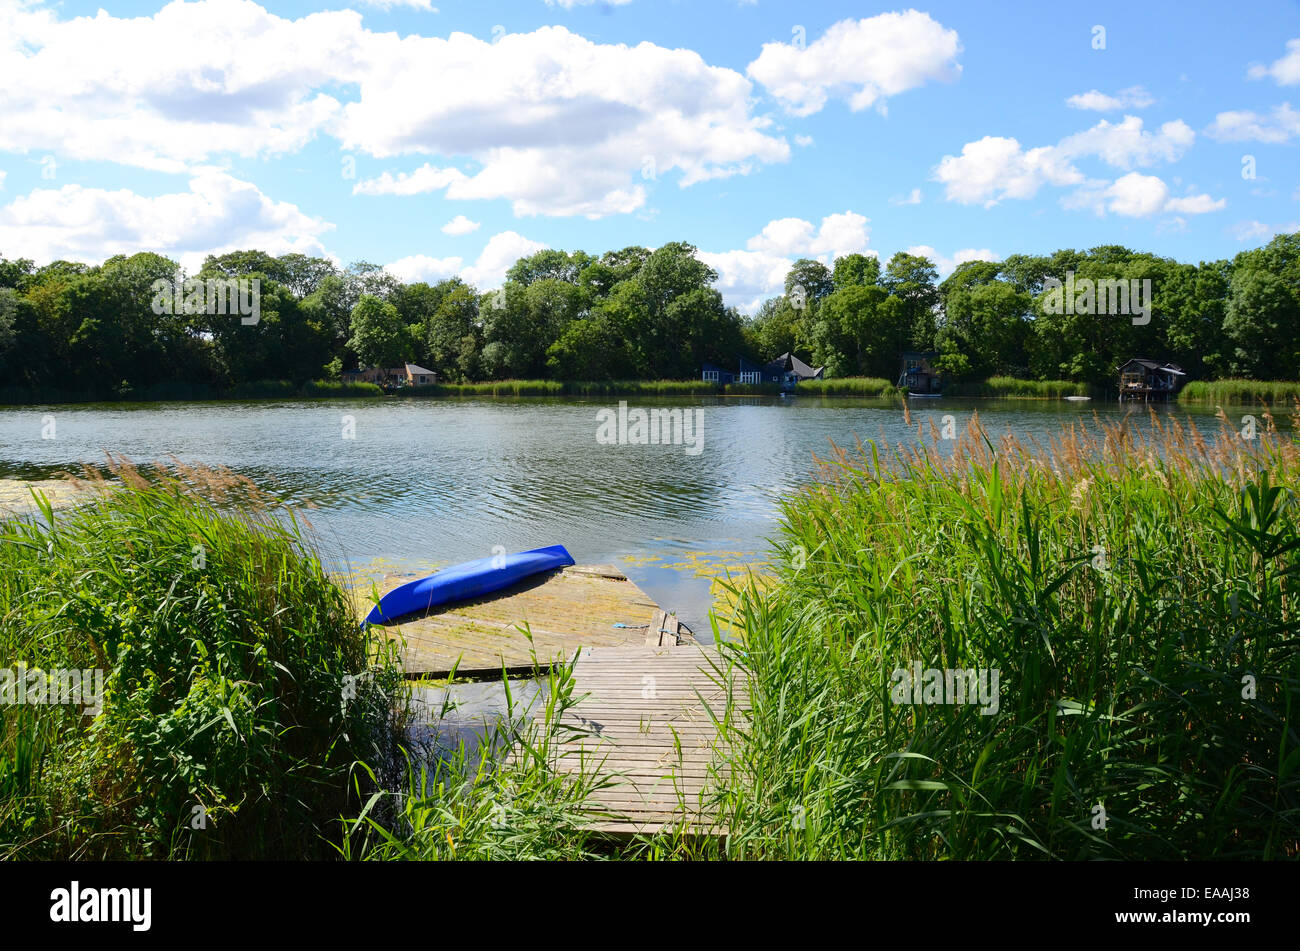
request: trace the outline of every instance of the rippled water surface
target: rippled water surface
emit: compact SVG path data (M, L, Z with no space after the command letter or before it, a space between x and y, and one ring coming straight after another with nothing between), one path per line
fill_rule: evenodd
M398 399L94 405L0 408L0 476L37 478L118 452L138 462L177 458L236 469L286 499L316 505L310 516L329 558L339 567L363 568L380 562L411 570L488 555L496 544L512 551L562 542L580 563L618 563L659 602L698 630L707 628L710 582L685 566L707 552L706 561L736 563L759 559L776 527L777 499L810 478L814 452L885 436L891 443L913 438L917 420L941 424L948 413L961 428L976 408L991 435L1045 436L1071 420L1093 426L1093 414L1116 420L1131 408L1099 403L927 400L912 403L913 429L906 428L899 407L884 402L797 398L631 399L630 407L702 410L703 452L690 456L681 445L601 445L597 440L597 411L619 405L611 399ZM355 439L343 439L345 415L355 421ZM52 415L55 439L41 437ZM1181 407L1157 407L1157 412L1185 413ZM1145 428L1145 407L1133 421Z

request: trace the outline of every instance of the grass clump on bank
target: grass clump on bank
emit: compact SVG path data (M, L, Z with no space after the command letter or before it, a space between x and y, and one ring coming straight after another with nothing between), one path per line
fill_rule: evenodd
M956 382L945 387L944 394L952 397L1018 399L1062 399L1067 396L1078 396L1101 395L1092 391L1086 383L1056 380L1029 380L1006 376L995 376L982 381Z
M443 383L399 389L398 395L424 397L451 396L534 397L634 395L660 396L693 395L714 395L720 390L716 384L699 381L658 380L654 381L565 381L543 380L506 380L472 383Z
M330 579L291 515L266 508L251 483L211 470L180 468L180 475L146 477L128 464L111 461L120 488L98 491L88 506L0 524L0 668L102 670L101 711L70 705L0 705L0 858L59 859L176 858L307 858L332 854L325 837L337 838L337 818L356 809L351 771L358 760L389 764L396 752L392 708L401 677L390 657L373 650L340 589Z
M1285 405L1300 398L1300 381L1261 381L1241 379L1228 379L1215 381L1194 380L1187 383L1178 393L1179 402L1215 405L1248 404Z
M796 393L801 395L839 397L890 398L898 396L901 392L898 388L885 379L866 377L846 377L818 380L807 380L797 384Z
M994 442L974 420L960 441L882 453L873 446L827 460L819 482L785 503L774 588L742 593L740 613L745 633L734 660L749 675L754 715L726 726L732 773L722 797L734 857L954 859L1295 859L1300 838L1300 626L1296 589L1300 571L1300 449L1272 426L1250 445L1226 427L1214 437L1153 413L1150 440L1126 425L1071 426L1047 446L1028 445L1011 435ZM909 703L895 670L999 670L997 712L984 713L980 704Z

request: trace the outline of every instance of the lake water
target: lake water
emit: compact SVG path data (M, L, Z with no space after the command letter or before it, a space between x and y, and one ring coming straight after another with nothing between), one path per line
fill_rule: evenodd
M618 398L510 399L445 398L92 405L0 408L0 477L44 478L82 463L101 463L107 450L143 463L174 457L242 472L289 503L313 503L308 516L333 567L357 571L419 570L492 554L494 545L512 551L560 543L581 563L616 563L654 599L700 633L707 633L711 569L761 560L776 526L777 500L809 479L815 452L884 436L891 444L914 438L916 422L952 415L961 429L976 409L991 435L1046 436L1072 420L1090 424L1094 413L1117 420L1135 407L1103 403L929 400L911 402L913 427L905 427L899 406L881 401L795 398L630 399L628 407L700 410L703 449L692 455L684 445L609 445L598 442L598 411L618 409ZM1137 407L1134 423L1146 429L1146 407ZM1157 407L1157 412L1185 415L1184 407ZM352 418L354 438L344 438L346 417Z

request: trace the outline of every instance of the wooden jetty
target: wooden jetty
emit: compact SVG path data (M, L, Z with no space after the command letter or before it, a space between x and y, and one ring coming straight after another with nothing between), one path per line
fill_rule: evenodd
M716 783L725 773L715 720L748 708L747 685L728 669L716 647L698 644L692 632L612 566L574 566L527 580L487 597L436 609L379 629L398 642L407 676L445 676L455 667L458 676L500 676L503 666L509 675L528 676L557 662L573 662L575 703L554 726L557 739L551 747L552 768L563 774L599 776L598 786L588 798L589 831L614 835L645 834L672 828L696 835L725 835L712 803ZM388 588L409 579L390 577ZM531 645L521 629L526 625L532 636Z
M669 829L695 835L726 835L726 828L717 814L714 792L726 776L725 749L718 744L717 722L748 709L747 685L712 646L687 645L583 648L574 666L576 704L563 714L552 766L562 773L599 776L599 784L587 799L591 831L624 835L647 834Z
M453 669L465 676L499 676L503 667L510 673L523 675L573 657L578 648L644 646L651 637L655 643L695 640L689 629L664 611L618 569L612 566L574 566L530 578L486 597L442 607L378 628L398 643L404 669L410 675L444 677ZM410 576L389 576L385 591L409 580ZM531 644L524 632L525 627L531 636Z

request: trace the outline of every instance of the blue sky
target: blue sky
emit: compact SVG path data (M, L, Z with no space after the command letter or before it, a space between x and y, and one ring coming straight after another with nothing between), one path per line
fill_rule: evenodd
M487 289L517 255L542 246L593 251L687 239L718 269L727 299L747 310L774 290L794 257L922 249L947 270L960 260L1116 242L1189 261L1225 257L1300 226L1300 5L1253 3L1248 15L1225 15L1222 4L1079 5L932 3L917 7L840 3L632 0L617 4L408 0L388 6L208 0L192 2L0 2L0 255L97 260L122 250L155 249L194 267L205 252L252 246L374 261L409 279L464 275ZM1244 156L1253 156L1254 178L1243 177Z

